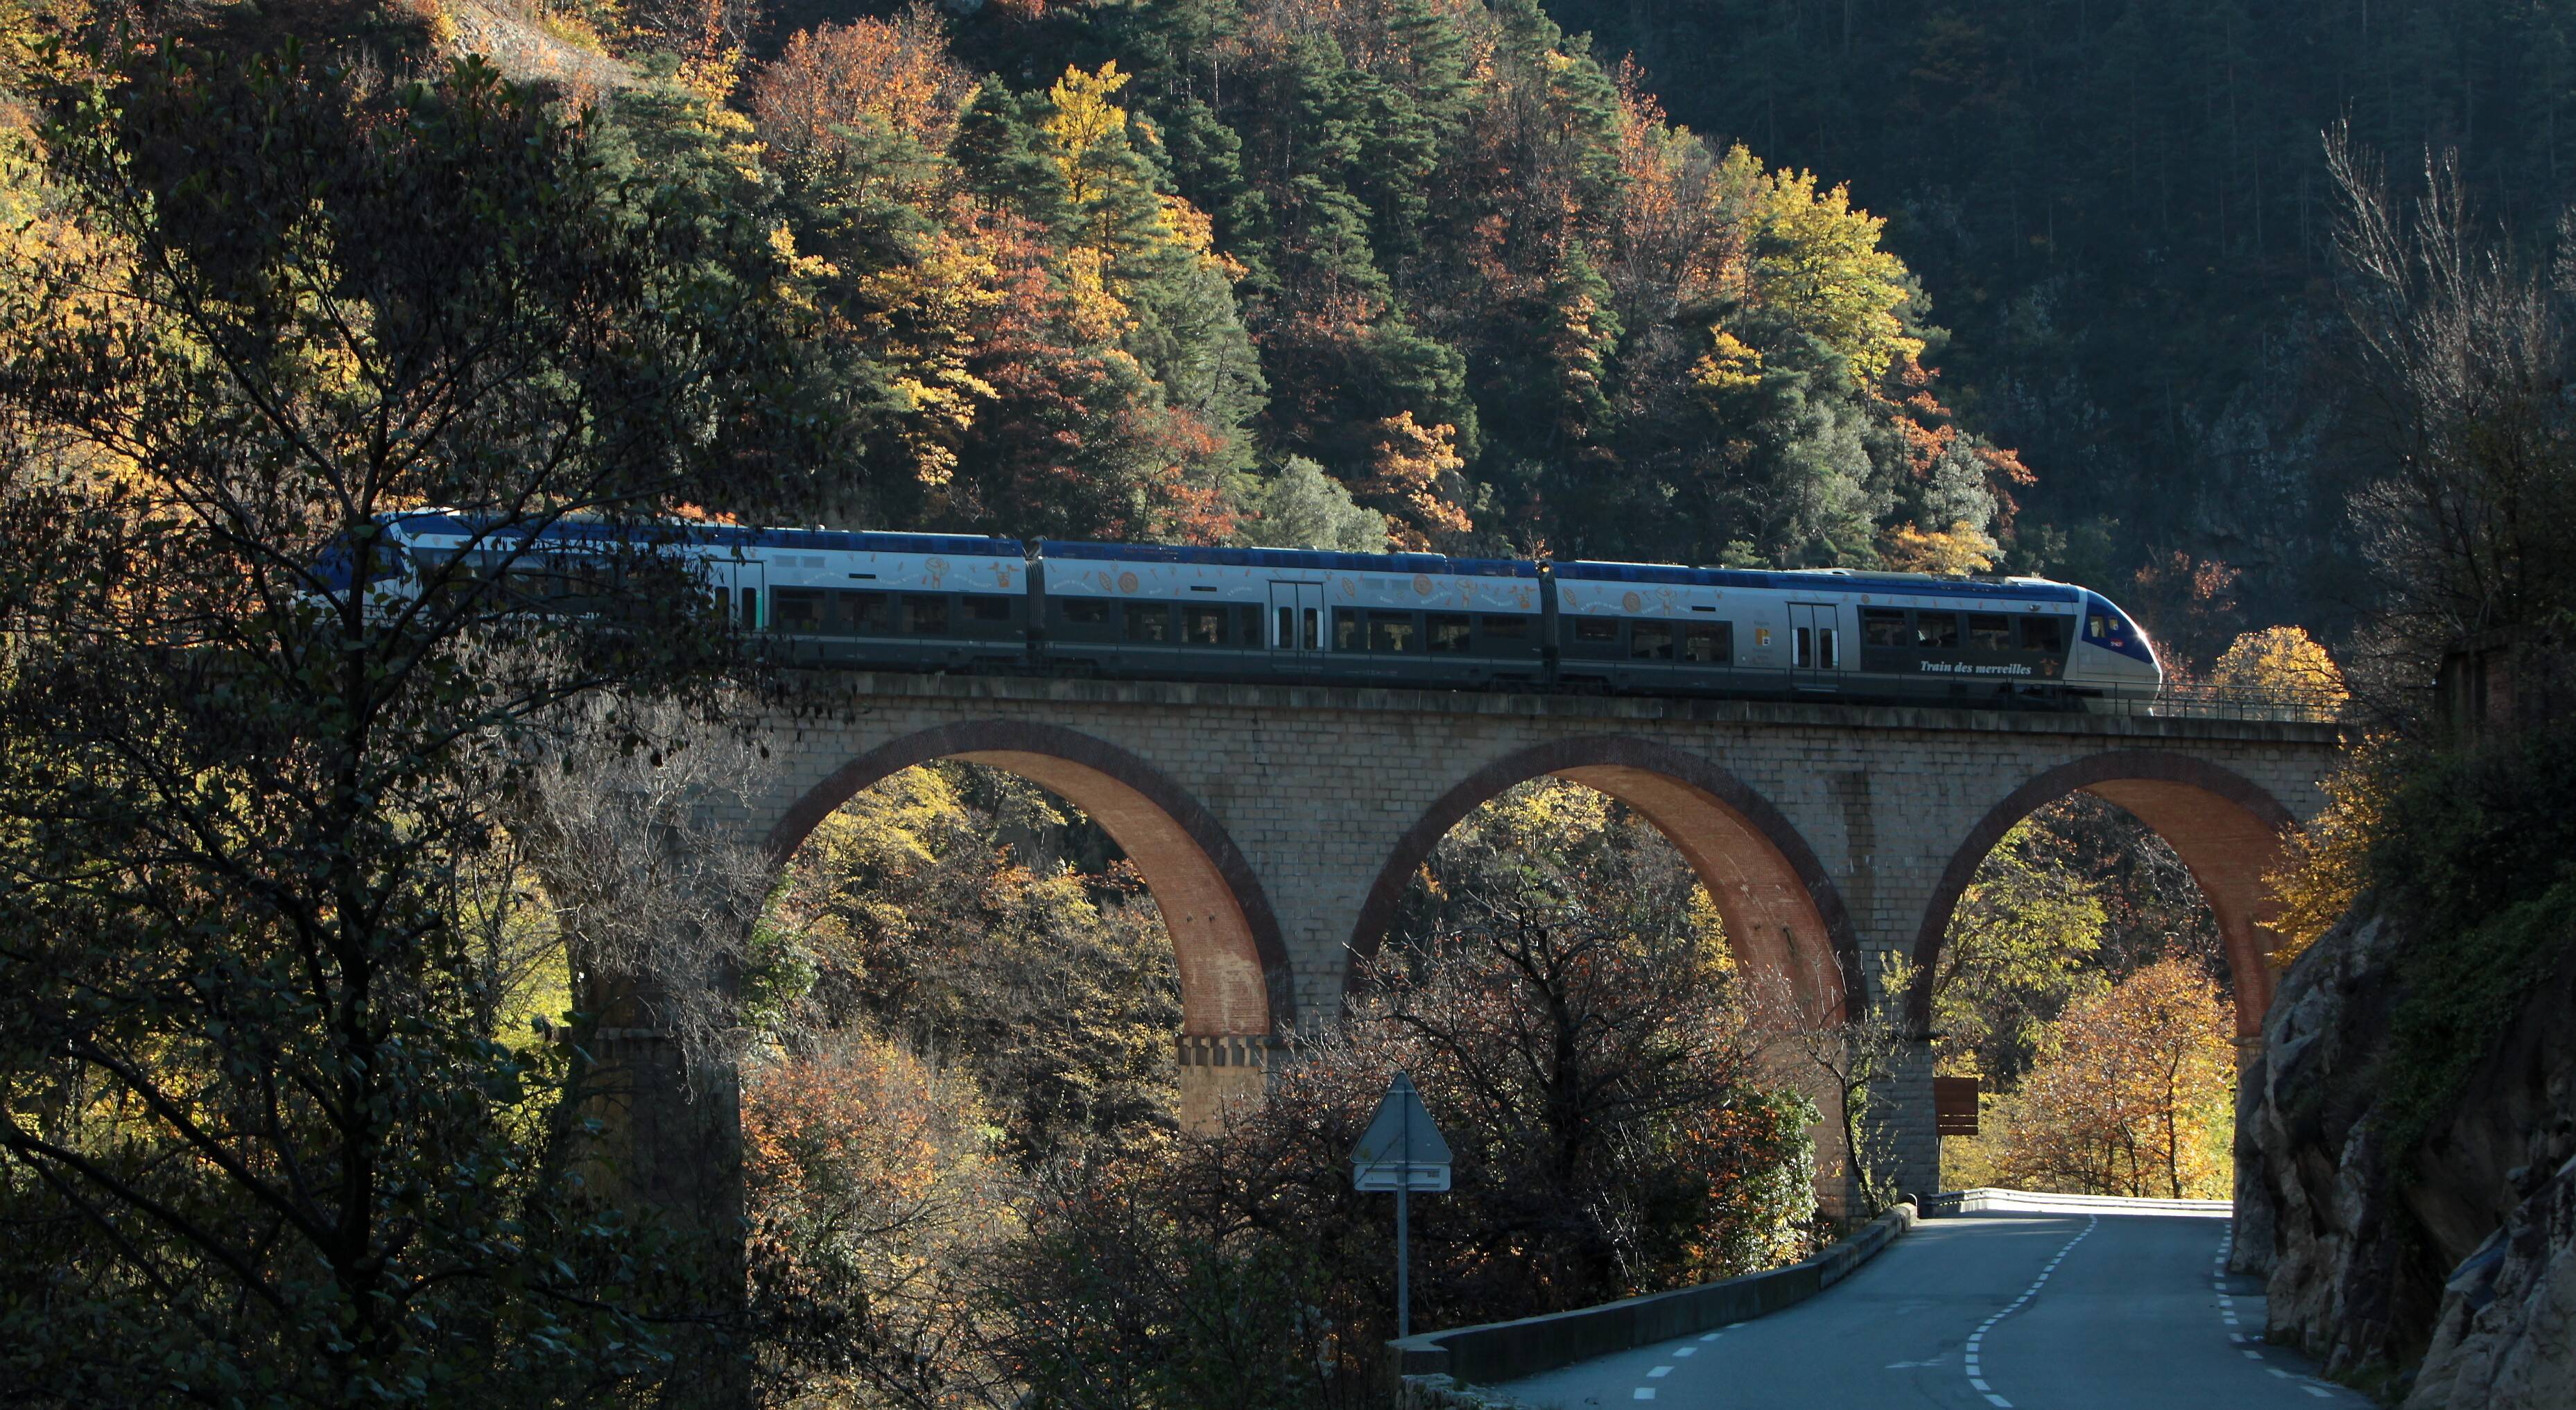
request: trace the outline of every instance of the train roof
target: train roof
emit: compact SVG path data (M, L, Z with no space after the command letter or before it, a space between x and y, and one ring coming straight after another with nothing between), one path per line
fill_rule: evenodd
M1018 540L985 536L740 526L695 520L658 520L619 522L566 518L547 525L538 533L544 539L583 541L612 540L663 541L732 546L792 548L807 550L1025 558L1025 549ZM528 527L450 511L424 511L393 516L409 532L468 536L484 532L514 539L526 535Z
M1363 554L1315 550L1120 544L1074 541L1042 540L1037 546L1042 559L1203 564L1271 568L1295 571L1333 570L1369 573L1436 574L1487 577L1536 578L1537 564L1522 560L1459 559L1431 553Z
M1839 569L1797 570L1712 569L1669 564L1574 561L1553 564L1554 575L1563 580L1609 581L1796 591L1834 591L1929 596L1958 596L2065 602L2080 601L2082 588L2037 578L1984 580Z

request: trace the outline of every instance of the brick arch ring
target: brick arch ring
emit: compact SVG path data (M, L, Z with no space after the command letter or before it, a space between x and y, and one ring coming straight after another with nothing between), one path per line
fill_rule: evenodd
M1987 812L1958 847L1934 889L1914 946L1915 978L1907 999L1907 1016L1917 1032L1929 1032L1936 967L1957 907L1983 860L2010 829L2039 808L2079 791L2103 798L2137 817L2178 852L2217 917L2234 985L2239 1041L2258 1035L2276 983L2268 958L2275 940L2268 926L2276 911L2265 876L2279 867L2286 834L2299 825L2295 815L2261 786L2223 767L2179 752L2133 749L2104 752L2056 766L2022 784Z
M834 771L790 806L766 839L767 851L782 866L822 820L866 787L908 767L945 758L990 765L1031 780L1073 803L1097 821L1138 867L1171 935L1182 988L1184 1035L1266 1038L1295 1022L1294 984L1278 924L1257 877L1222 825L1191 795L1132 753L1094 737L1057 726L1025 721L985 720L938 726L881 744Z
M1443 794L1400 840L1366 897L1351 939L1345 990L1357 982L1358 962L1373 953L1393 923L1410 883L1444 836L1471 811L1516 784L1549 775L1585 784L1625 803L1652 822L1681 852L1710 894L1740 959L1751 971L1785 977L1802 1010L1818 1021L1840 1021L1846 994L1863 992L1858 941L1839 891L1811 847L1776 807L1737 776L1706 759L1632 736L1599 736L1539 744L1513 753L1479 770Z

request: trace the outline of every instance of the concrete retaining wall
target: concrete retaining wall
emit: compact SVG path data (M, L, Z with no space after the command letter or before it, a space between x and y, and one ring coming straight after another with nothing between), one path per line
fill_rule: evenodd
M1756 1317L1793 1305L1835 1284L1916 1223L1915 1207L1901 1204L1852 1237L1803 1262L1772 1271L1550 1315L1428 1333L1388 1343L1392 1369L1397 1378L1444 1376L1454 1383L1485 1384L1514 1379L1604 1355L1674 1339Z

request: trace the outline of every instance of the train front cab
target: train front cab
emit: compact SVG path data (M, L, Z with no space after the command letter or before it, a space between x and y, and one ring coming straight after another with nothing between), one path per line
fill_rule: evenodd
M2083 594L2083 616L2067 673L2070 686L2083 697L2138 700L2155 698L2162 682L2162 665L2148 636L2123 610L2099 594L2088 591Z

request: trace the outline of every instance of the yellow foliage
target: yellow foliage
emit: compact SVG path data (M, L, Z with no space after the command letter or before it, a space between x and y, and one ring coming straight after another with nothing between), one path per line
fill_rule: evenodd
M1104 195L1095 173L1086 159L1094 150L1113 140L1123 141L1127 113L1109 99L1128 83L1130 76L1119 72L1113 59L1091 74L1071 66L1048 90L1053 110L1040 125L1041 132L1051 141L1053 161L1065 181L1068 197L1077 210L1087 207Z
M2000 1175L2018 1188L2072 1193L2176 1198L2225 1196L2231 1180L2234 1070L2233 1008L2196 964L2170 955L2128 976L2108 991L2073 1002L2050 1031L2037 1061L2008 1107Z
M912 260L888 265L860 278L859 303L869 310L862 318L881 359L894 370L893 382L909 413L894 430L912 456L915 476L926 485L944 485L954 476L956 435L973 425L980 407L997 395L995 387L969 370L973 328L983 310L1003 300L1000 267L989 251L971 239L944 230L919 244Z
M2294 831L2286 838L2284 865L2265 877L2280 908L2271 925L2279 940L2269 959L2277 967L2286 967L2349 911L2369 882L2368 854L2387 803L2384 770L2377 765L2377 756L2386 741L2367 741L2344 767L2321 783L2329 802L2303 829Z
M1881 552L1888 566L1895 570L1960 576L1992 569L1999 546L1984 530L1962 520L1945 531L1925 531L1911 524L1898 526L1883 534Z
M1763 369L1762 353L1743 342L1732 334L1721 329L1714 331L1712 351L1702 356L1693 366L1692 377L1699 386L1710 391L1729 392L1749 390L1759 385Z
M1095 342L1112 342L1133 323L1127 305L1113 289L1109 252L1084 244L1064 251L1055 268L1065 287L1067 320L1079 336Z
M1461 507L1441 493L1441 479L1462 470L1465 462L1455 449L1455 427L1444 423L1425 428L1417 423L1409 410L1378 422L1379 440L1370 475L1353 488L1362 496L1391 513L1391 538L1402 549L1422 549L1430 546L1429 530L1462 533L1472 528L1472 520Z
M1850 362L1856 377L1865 382L1880 379L1899 358L1911 360L1923 352L1923 340L1906 334L1902 314L1914 297L1903 262L1879 246L1885 220L1851 208L1846 185L1820 191L1813 172L1780 170L1763 176L1758 160L1740 147L1729 153L1728 166L1752 176L1755 239L1750 274L1754 300L1786 315L1794 326L1834 348Z
M2339 707L2350 697L2343 676L2325 649L2298 626L2277 626L2240 635L2220 656L2211 671L2211 684L2332 708Z

